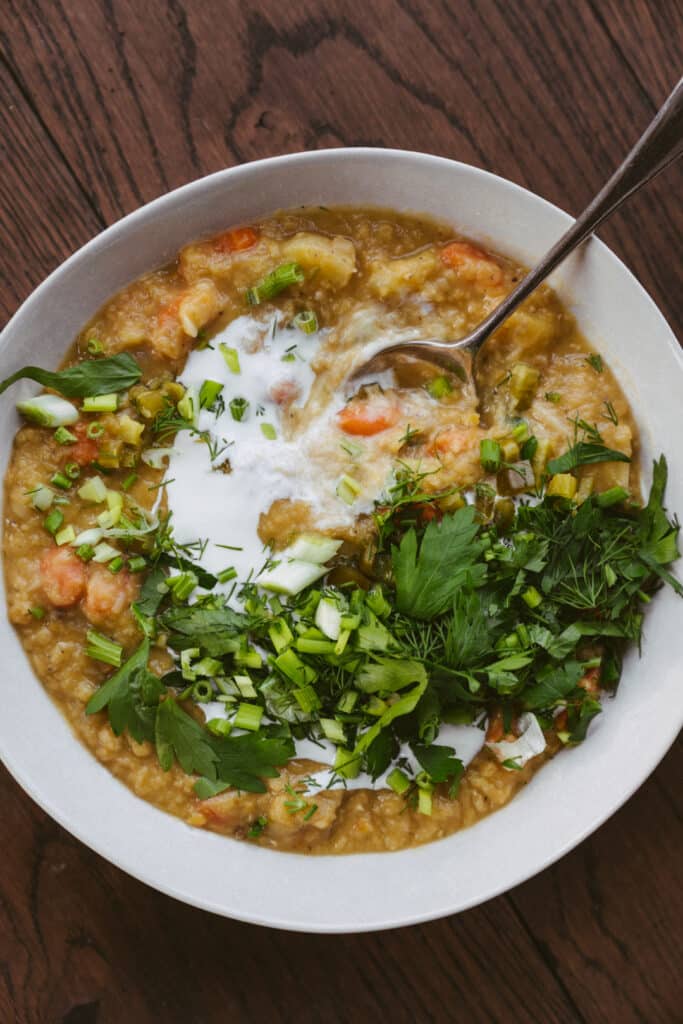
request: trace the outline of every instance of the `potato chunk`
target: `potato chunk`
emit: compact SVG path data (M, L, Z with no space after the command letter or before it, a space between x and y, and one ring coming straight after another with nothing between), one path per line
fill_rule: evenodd
M369 284L376 295L381 299L406 291L419 289L429 277L433 275L438 266L436 254L432 247L414 255L386 261L375 261L371 267Z
M178 319L185 333L191 337L196 339L199 330L216 317L221 310L222 303L220 294L215 286L211 281L204 280L199 282L181 299L178 310Z
M283 261L292 261L300 264L303 269L308 271L317 269L322 276L334 284L341 287L347 284L356 269L356 257L355 246L351 240L340 236L332 238L319 234L300 232L281 243L281 257Z

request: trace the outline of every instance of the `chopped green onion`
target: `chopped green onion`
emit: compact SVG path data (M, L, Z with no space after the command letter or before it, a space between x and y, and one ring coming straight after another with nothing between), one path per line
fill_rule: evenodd
M104 426L98 421L94 421L88 424L86 431L86 436L90 439L98 439L104 434Z
M114 667L119 667L121 662L123 647L109 638L90 628L86 634L87 645L85 651L88 656L94 659L110 665Z
M199 408L199 398L195 387L188 387L176 407L179 414L186 421L194 425L196 424Z
M419 813L429 816L432 814L433 804L433 800L432 796L433 790L433 786L424 784L418 788L418 803L417 808Z
M361 485L352 477L347 474L343 474L337 485L336 492L337 496L347 504L352 505L360 494L362 490Z
M94 549L93 561L97 563L104 564L119 556L120 553L117 549L105 542L96 545Z
M63 490L68 490L72 485L72 480L64 473L60 471L56 471L50 479L50 483Z
M52 509L48 514L43 521L43 525L47 532L54 536L60 529L64 521L64 514L58 509Z
M118 393L110 393L101 395L84 397L82 405L83 412L96 413L104 412L107 413L115 412L118 407Z
M361 768L361 757L340 745L337 749L334 764L334 772L341 777L347 779L351 779L355 778L359 775Z
M254 698L258 696L257 692L250 677L246 675L235 675L233 678L235 684L241 696L247 699Z
M116 574L122 570L124 563L124 558L120 555L111 561L108 565L108 569L112 574Z
M320 701L316 692L310 684L293 690L292 694L302 710L306 713L310 713L320 707Z
M304 279L303 269L296 263L287 263L279 266L259 281L251 288L247 289L246 300L249 305L256 305L273 298L285 289L292 285L301 283Z
M95 553L94 547L91 544L85 543L77 547L75 553L82 561L87 562L93 558Z
M277 436L277 432L275 428L272 424L268 423L261 423L260 428L263 435L266 439L271 440L276 440Z
M293 635L286 621L281 618L277 618L271 623L268 630L269 637L277 653L280 654L290 646L293 641Z
M558 392L546 392L544 396L545 400L549 402L554 404L558 404L561 400L562 395Z
M523 444L530 436L528 425L525 420L520 420L511 431L511 437L519 444Z
M521 594L522 598L529 608L534 609L542 604L543 599L540 593L534 586L530 586Z
M230 401L229 406L232 417L234 420L239 422L243 420L250 404L248 400L242 397L235 397Z
M267 817L263 816L259 816L251 825L247 834L248 838L252 839L259 838L265 829L268 823Z
M208 379L202 383L199 393L199 399L200 407L212 410L218 397L223 390L224 386L222 383Z
M232 580L237 577L237 570L233 567L229 567L216 574L216 577L219 583L224 584Z
M595 499L597 505L602 508L607 508L622 502L628 498L629 494L628 490L620 486L615 486L597 495Z
M42 620L46 614L46 610L41 606L34 606L29 609L30 614L38 621Z
M147 567L147 560L142 556L136 556L129 559L128 566L129 572L136 573L142 571Z
M214 696L214 691L211 682L207 679L199 679L194 685L192 689L192 696L195 701L201 703L206 703L212 700Z
M207 729L213 734L217 736L226 736L231 732L233 725L228 719L215 718L208 721L206 724Z
M165 582L172 593L175 600L179 603L184 603L197 587L198 579L194 572L189 571L176 576L167 578Z
M80 475L81 470L79 465L75 462L67 462L63 467L65 475L72 481L78 479Z
M134 485L138 478L138 473L132 473L124 479L120 486L123 491L126 492Z
M75 539L76 535L74 527L72 525L68 525L55 534L55 540L58 546L62 546L66 544L71 544Z
M292 321L292 325L306 334L314 334L318 329L318 323L316 315L312 310L305 310L297 314Z
M44 394L17 403L17 410L27 419L43 427L57 427L70 425L76 422L79 417L78 411L73 404L58 396L49 394Z
M244 703L239 703L233 722L233 727L255 732L259 730L264 712L264 709L259 705Z
M61 445L69 445L75 443L77 440L77 436L70 431L64 426L59 426L54 433L54 437L56 442Z
M241 370L238 350L230 347L224 343L220 343L219 348L223 356L225 363L230 371L235 374L240 374Z
M335 653L335 642L327 639L321 639L305 637L299 637L294 644L298 652L319 655L327 655Z
M451 394L453 389L449 379L443 375L439 375L427 383L427 390L433 399L437 400L441 400Z
M408 775L399 768L394 768L389 774L386 780L387 784L393 791L399 795L403 795L410 787L412 783Z
M104 348L100 340L95 337L91 337L87 342L86 348L88 353L92 355L98 355L104 352Z
M594 353L585 358L587 363L594 369L597 374L602 374L604 368L602 359L600 355L596 353Z
M344 744L346 741L346 735L343 726L339 722L334 719L324 718L320 718L320 724L323 732L326 738L331 741L338 744Z
M354 709L360 695L358 691L353 690L349 690L343 693L337 705L338 712L350 714Z
M499 470L502 460L502 453L501 446L497 441L487 438L480 440L480 461L483 468L487 473L495 473Z
M55 497L54 492L44 484L38 484L32 491L28 492L30 496L32 506L39 511L47 511L52 504Z

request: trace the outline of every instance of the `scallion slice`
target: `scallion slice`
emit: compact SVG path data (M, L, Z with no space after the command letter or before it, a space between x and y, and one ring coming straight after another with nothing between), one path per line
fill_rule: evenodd
M352 505L360 494L362 490L361 485L352 477L345 473L340 479L337 485L336 492L337 496L347 504Z
M122 646L96 631L91 629L87 631L86 636L87 643L85 650L87 655L92 658L115 667L120 668L123 649Z
M285 263L276 268L246 291L246 300L249 305L256 305L273 298L285 289L304 280L304 274L302 268L296 263Z
M76 435L70 431L64 426L58 426L54 433L54 437L56 442L61 445L68 445L76 443L77 439Z
M29 492L32 506L39 511L47 511L53 503L55 496L54 492L43 483L39 484Z
M82 405L83 412L96 413L104 412L107 413L115 412L118 407L118 393L111 393L107 394L84 397Z
M68 525L55 534L56 545L61 546L72 543L76 536L74 528L72 525Z
M220 343L219 348L223 356L225 363L230 371L235 374L240 374L241 370L238 350L230 347L224 343Z
M502 452L501 445L496 441L489 438L485 438L480 441L480 461L483 468L487 473L495 473L499 470L502 460Z
M264 712L264 709L259 705L244 703L239 703L233 722L233 727L255 732L259 730Z
M47 532L54 536L60 529L64 521L64 514L58 509L52 508L43 521L43 525Z
M201 408L205 408L211 411L215 404L218 397L221 393L224 387L223 383L208 379L202 383L199 393L199 403Z
M318 324L317 317L314 311L310 310L304 310L295 315L292 321L292 325L306 334L314 334L318 329Z
M229 406L233 420L240 422L244 419L250 404L248 400L242 397L235 397L230 401Z
M49 394L44 394L17 403L17 410L26 418L40 426L47 427L57 427L70 425L78 421L79 415L78 411L73 404L58 396Z

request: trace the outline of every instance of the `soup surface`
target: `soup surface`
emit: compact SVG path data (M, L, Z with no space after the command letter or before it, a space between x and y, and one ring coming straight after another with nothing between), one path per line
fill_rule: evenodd
M617 687L623 647L640 639L641 606L674 556L676 531L661 509L666 464L656 466L654 500L639 508L637 427L617 382L550 288L542 287L498 330L473 371L467 356L459 375L406 359L350 383L349 376L378 340L462 337L483 319L520 278L520 268L430 220L380 210L319 208L284 213L185 247L172 264L135 282L111 299L77 338L65 365L86 367L84 379L54 377L52 405L19 405L29 422L18 431L5 483L4 563L10 616L38 676L82 743L137 795L195 825L278 849L312 853L393 850L442 837L505 805L550 756L583 739L605 691Z

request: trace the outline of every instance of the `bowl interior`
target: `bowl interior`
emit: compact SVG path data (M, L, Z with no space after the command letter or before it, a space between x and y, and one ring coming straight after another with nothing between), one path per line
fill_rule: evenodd
M659 594L647 621L643 657L629 656L617 701L610 701L582 746L553 760L510 805L473 828L431 845L394 854L312 858L267 851L190 828L135 797L82 748L34 676L2 608L0 634L6 668L1 677L0 751L9 770L44 809L88 845L141 880L194 905L251 922L301 930L354 931L397 926L449 914L482 901L526 879L570 849L609 816L647 777L673 741L683 719L679 688L683 641L677 597L669 591ZM117 223L74 255L37 289L4 330L0 339L0 379L26 362L55 367L78 330L110 295L147 270L166 262L188 241L281 209L303 205L373 205L429 214L529 265L556 240L571 220L566 214L518 186L480 170L439 158L393 150L328 150L267 160L215 174L171 193ZM680 423L676 396L683 381L683 362L676 341L659 311L627 269L600 241L592 240L551 279L587 335L615 370L640 422L645 478L651 457L664 449L670 468L668 508L683 511L683 456L677 443ZM0 430L3 474L17 421L12 400L5 399L0 406ZM12 390L11 399L34 390L27 383ZM199 861L202 871L188 871L188 865Z

